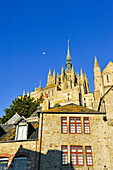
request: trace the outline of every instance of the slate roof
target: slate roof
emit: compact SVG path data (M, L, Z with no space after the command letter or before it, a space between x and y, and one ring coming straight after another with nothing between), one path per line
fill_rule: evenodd
M20 117L18 113L16 113L13 117L8 120L5 124L14 124Z
M67 105L57 107L51 108L48 110L43 111L44 113L48 112L57 113L64 113L62 112L67 113L93 113L98 114L99 113L100 115L101 112L86 108L87 107L80 106L72 103Z
M38 115L42 110L42 106L40 106L30 117L30 118L37 117L38 117Z

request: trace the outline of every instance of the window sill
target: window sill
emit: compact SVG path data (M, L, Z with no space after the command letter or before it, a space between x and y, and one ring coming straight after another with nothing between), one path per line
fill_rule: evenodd
M38 141L38 139L28 139L26 140L16 140L4 141L0 141L0 143L10 143L17 142L21 142L34 141Z

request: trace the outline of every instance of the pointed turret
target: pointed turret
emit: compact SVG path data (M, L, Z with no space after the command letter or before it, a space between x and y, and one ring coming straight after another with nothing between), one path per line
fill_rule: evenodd
M68 41L68 46L66 60L66 72L71 72L72 65L71 61L71 57L69 47L69 39Z
M57 71L56 83L58 86L59 82L59 73Z
M101 70L98 62L96 57L95 55L94 69L94 80L95 90L99 90L100 92L101 97L102 96L104 88L103 87L103 82Z
M53 75L53 83L55 84L56 83L55 78L56 80L55 74L55 70L54 68Z
M61 76L64 72L64 69L62 65L61 74Z
M87 79L86 72L85 74L85 81Z
M81 93L84 94L84 78L82 68L81 69L81 78L80 82L81 84Z
M85 72L85 77L86 89L86 93L89 93L89 83Z
M23 98L25 95L25 90L23 90Z
M81 69L81 80L84 81L84 78L82 68Z
M27 93L27 97L29 97L29 90Z
M63 83L64 75L64 69L62 65L61 74L61 83Z
M51 83L51 69L49 69L48 77L47 81L47 85L50 85Z
M53 77L55 76L55 70L54 68Z
M51 69L49 67L49 73L47 74L51 75Z
M71 72L74 73L74 69L72 64L72 68Z
M96 55L95 57L94 68L99 67L100 68L99 64L97 60Z

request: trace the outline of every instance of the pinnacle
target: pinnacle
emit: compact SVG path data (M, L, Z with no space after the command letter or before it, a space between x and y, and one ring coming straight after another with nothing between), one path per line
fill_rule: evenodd
M95 55L95 59L94 68L99 67L100 68L99 64Z
M81 69L81 76L83 74L82 67Z
M49 74L51 74L51 69L49 69Z
M86 72L85 74L85 79L87 79Z
M72 64L72 72L74 72L74 69Z

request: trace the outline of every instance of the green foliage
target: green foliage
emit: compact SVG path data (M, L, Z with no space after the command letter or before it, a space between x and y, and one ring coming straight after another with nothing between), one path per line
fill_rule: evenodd
M0 123L4 123L8 120L17 112L20 116L25 116L23 117L28 118L33 112L37 110L37 108L43 100L43 96L39 97L41 98L36 100L38 101L33 100L35 99L28 96L23 96L25 97L15 98L16 99L12 101L12 105L11 103L9 110L7 107L4 111L5 111L5 115L4 115L2 119L1 117Z
M61 106L60 103L56 103L54 106L54 107L58 107Z

